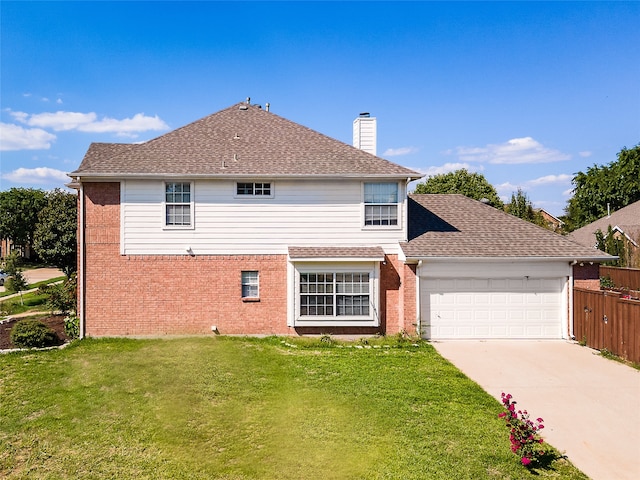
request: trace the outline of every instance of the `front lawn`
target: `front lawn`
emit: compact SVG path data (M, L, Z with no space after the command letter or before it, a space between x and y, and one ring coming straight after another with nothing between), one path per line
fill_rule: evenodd
M335 346L328 342L274 338L201 337L164 340L101 339L80 341L63 350L0 355L0 477L12 479L138 478L142 479L516 479L541 477L587 478L565 460L556 460L549 468L530 473L510 451L505 423L497 417L502 406L424 343L403 344Z

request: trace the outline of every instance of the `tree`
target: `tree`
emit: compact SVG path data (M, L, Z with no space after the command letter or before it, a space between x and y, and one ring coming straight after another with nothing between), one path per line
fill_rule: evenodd
M7 191L0 192L0 238L10 239L15 245L32 245L33 241L33 237L36 227L38 214L46 204L45 192L42 190L23 188L12 188Z
M5 283L6 292L16 293L20 293L21 304L24 305L22 292L28 288L27 282L23 275L21 265L21 260L17 253L14 251L6 258L5 267L6 273L10 276Z
M605 216L609 210L616 211L640 199L640 144L631 149L623 148L617 155L617 160L605 166L594 165L585 172L577 172L572 181L574 187L574 195L568 202L565 219L569 230L574 230Z
M605 265L618 266L622 267L627 266L628 260L627 250L625 243L625 238L616 235L611 226L610 224L605 235L599 228L595 233L598 249L615 256L619 256L618 260L604 263Z
M510 214L540 226L546 226L543 218L540 212L534 210L532 205L526 193L522 191L522 189L518 188L517 192L512 193L510 203L505 206L505 211Z
M498 195L496 190L486 179L482 174L469 172L465 169L461 169L456 171L444 174L440 174L432 176L416 186L414 193L421 194L461 194L474 199L479 200L486 199L491 206L498 208L503 208L503 204Z
M68 277L76 270L77 258L77 195L57 189L46 194L47 204L38 215L38 224L34 236L34 248L36 252L44 262L52 264L60 268Z

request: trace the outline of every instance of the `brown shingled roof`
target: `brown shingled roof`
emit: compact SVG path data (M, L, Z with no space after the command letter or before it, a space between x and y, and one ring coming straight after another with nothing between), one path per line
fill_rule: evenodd
M74 176L98 176L111 177L134 176L278 176L318 176L401 177L421 178L421 174L370 154L255 106L240 103L142 144L130 145L126 149L117 144L111 151L103 144L92 144L78 169L70 174Z
M581 260L610 260L612 257L600 251L587 248L564 237L475 200L456 194L428 194L424 195L409 195L409 241L401 243L401 247L407 258L459 257L480 258L484 257L539 258L561 258Z
M380 246L368 247L363 246L361 247L298 247L292 246L288 248L289 257L292 259L333 258L343 258L347 259L368 258L384 259L384 250Z
M614 212L609 216L603 217L570 233L568 237L577 242L588 247L595 248L596 242L595 232L599 230L606 235L609 226L613 227L617 227L635 241L640 241L640 201L638 201Z

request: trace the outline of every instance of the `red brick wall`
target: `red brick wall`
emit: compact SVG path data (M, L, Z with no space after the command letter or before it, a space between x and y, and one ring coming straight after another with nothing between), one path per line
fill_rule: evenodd
M600 290L599 271L600 264L596 263L579 263L574 265L573 264L574 287L596 290Z
M415 321L415 274L394 255L386 257L386 264L381 265L380 328L345 328L294 329L287 327L287 255L227 255L219 256L159 255L120 255L120 183L85 183L84 187L85 199L85 335L92 336L185 334L211 334L211 326L215 325L221 334L265 334L350 333L357 334L380 333L394 334L403 330L413 334L411 323ZM259 270L260 301L246 302L241 299L241 274L243 270ZM403 296L411 299L408 307L402 307Z

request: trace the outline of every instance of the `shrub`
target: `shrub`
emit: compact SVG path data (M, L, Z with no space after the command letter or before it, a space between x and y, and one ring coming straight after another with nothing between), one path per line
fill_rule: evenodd
M60 342L57 335L52 329L40 321L32 319L26 319L17 322L11 331L10 337L14 346L20 348L40 348L54 345Z
M47 295L47 307L52 311L59 311L65 314L76 311L77 303L77 286L76 275L72 274L70 278L66 279L62 284L49 285L39 288L41 292Z
M64 330L67 336L73 339L79 338L79 318L74 315L70 315L64 319Z
M529 419L529 413L525 410L515 410L515 406L517 402L512 400L512 395L508 394L502 393L502 402L506 410L498 415L505 419L506 425L510 431L510 439L512 452L520 456L522 464L528 467L537 466L546 455L545 449L541 447L543 440L538 433L544 427L542 418L537 418L535 422Z

